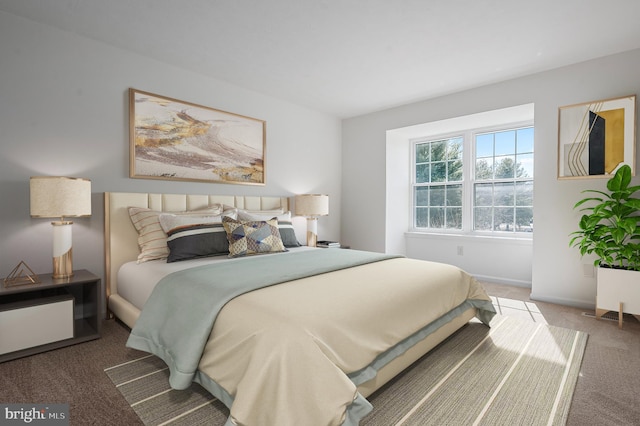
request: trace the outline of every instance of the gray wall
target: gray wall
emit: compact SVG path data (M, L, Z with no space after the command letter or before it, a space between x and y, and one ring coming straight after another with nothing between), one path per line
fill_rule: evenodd
M283 196L309 192L327 193L330 197L330 216L319 219L319 236L328 239L338 239L340 231L341 161L341 122L336 118L250 91L66 32L0 12L0 200L0 276L6 276L21 259L39 273L51 272L52 230L48 219L31 219L29 213L29 177L36 175L59 175L85 177L92 180L92 217L74 220L74 268L88 269L103 277L103 192L110 191L229 194ZM130 87L267 121L266 186L257 186L129 179L128 97L127 92ZM295 222L300 239L304 240L306 221L298 217ZM326 165L338 165L329 171Z
M386 196L386 173L395 173L387 163L386 132L397 128L530 103L535 103L535 184L534 203L535 231L532 249L530 253L532 298L585 307L595 305L595 279L591 274L592 259L581 259L577 250L568 247L569 234L576 229L580 214L572 209L573 204L581 198L581 190L589 188L604 189L606 181L602 179L557 180L557 125L558 107L573 104L640 93L640 80L637 73L640 68L640 49L629 52L479 88L439 98L400 107L343 121L343 182L342 239L357 248L379 251L385 251L387 243L384 231L388 222L397 219L387 215ZM492 271L481 274L508 281L513 278L508 268L483 254L479 259L492 266ZM410 241L414 256L439 248L441 241L424 238ZM450 254L438 259L455 264L461 260L453 249ZM496 250L487 244L486 252ZM640 178L636 177L633 182L640 185ZM470 273L478 273L471 265ZM503 265L513 264L508 260Z

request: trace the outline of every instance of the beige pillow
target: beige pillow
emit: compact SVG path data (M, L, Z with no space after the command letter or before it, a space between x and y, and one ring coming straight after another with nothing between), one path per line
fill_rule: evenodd
M167 235L162 228L159 218L161 214L169 213L175 215L220 215L222 212L222 205L216 204L203 209L191 211L175 212L162 212L140 207L129 207L129 214L133 224L138 233L138 243L140 252L138 256L137 262L140 263L153 260L164 259L168 258L169 250L167 244Z

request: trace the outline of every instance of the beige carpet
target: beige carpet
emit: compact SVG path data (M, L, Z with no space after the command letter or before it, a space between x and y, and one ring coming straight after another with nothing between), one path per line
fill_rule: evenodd
M417 362L409 369L370 397L374 410L360 423L368 426L409 425L511 425L515 424L540 425L565 425L587 340L587 333L497 315L490 329L478 323L471 323ZM177 391L169 389L166 366L152 355L107 368L106 373L138 415L145 425L194 425L199 424L224 425L229 411L199 386L194 384L189 390Z

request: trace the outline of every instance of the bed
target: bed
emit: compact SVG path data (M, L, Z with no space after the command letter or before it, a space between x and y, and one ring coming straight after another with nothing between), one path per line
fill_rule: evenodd
M231 409L227 425L272 425L293 424L356 425L372 408L365 398L475 317L488 324L495 312L488 296L474 278L453 266L390 255L351 250L296 247L286 221L266 220L266 216L280 217L289 213L288 197L230 196L107 192L105 196L105 275L108 312L132 328L128 346L155 354L168 363L172 388L183 389L196 380ZM169 257L183 253L170 240L188 227L190 233L198 221L232 211L245 213L244 219L230 216L224 219L225 236L229 238L231 255L180 258L172 263L163 258L140 261L147 248L139 244L142 236L133 215L134 210L157 215L166 223L182 224L168 231ZM262 226L268 226L272 233L261 241L269 241L267 253L245 257L247 216ZM207 225L208 232L219 232L220 225ZM287 247L280 251L280 236Z

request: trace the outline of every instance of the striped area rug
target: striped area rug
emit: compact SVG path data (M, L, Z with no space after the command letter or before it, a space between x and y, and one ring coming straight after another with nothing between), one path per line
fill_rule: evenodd
M558 425L565 424L588 336L582 332L496 315L490 329L477 322L471 322L369 398L375 409L360 424L369 426L410 425ZM168 383L168 372L163 362L154 356L148 356L104 370L133 408L145 425L224 425L228 414L227 408L196 384L184 391L170 390Z

